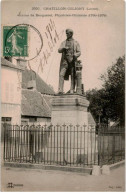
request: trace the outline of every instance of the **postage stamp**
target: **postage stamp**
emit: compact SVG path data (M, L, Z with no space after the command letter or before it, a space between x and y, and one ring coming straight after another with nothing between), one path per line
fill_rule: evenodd
M3 56L16 56L14 57L19 56L24 57L28 56L28 26L4 26L3 29Z

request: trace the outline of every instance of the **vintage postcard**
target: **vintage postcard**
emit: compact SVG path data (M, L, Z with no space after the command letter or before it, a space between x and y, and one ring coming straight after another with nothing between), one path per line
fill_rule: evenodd
M125 67L125 0L24 0L2 0L1 5L1 92L1 190L5 192L29 192L99 192L121 192L125 191Z

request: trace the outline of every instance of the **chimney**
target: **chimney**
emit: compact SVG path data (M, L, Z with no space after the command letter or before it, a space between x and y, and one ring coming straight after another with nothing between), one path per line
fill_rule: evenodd
M6 56L4 58L9 61L12 62L12 57Z
M36 89L36 80L30 80L29 82L28 80L27 89L37 90Z
M31 71L31 80L28 81L27 85L27 89L37 90L36 89L36 72L32 70Z
M17 59L17 65L26 69L27 67L27 61L24 59Z

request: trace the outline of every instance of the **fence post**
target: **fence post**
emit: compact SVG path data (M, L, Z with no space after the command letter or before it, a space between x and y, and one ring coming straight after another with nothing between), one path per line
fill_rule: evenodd
M100 127L98 130L98 164L100 167L100 156L101 150L100 152L101 147L100 149L101 144L100 135Z
M87 136L85 136L86 130L85 132L86 127L85 123L83 126L84 130L84 159L83 166L87 165L86 164L85 162L86 150L86 141L85 137Z
M113 153L112 151L113 155L112 153L113 162L114 164L115 160L115 135L113 133Z
M63 128L64 126L63 133L63 166L65 162L65 129L66 125L64 123ZM61 147L61 146L60 145L60 147Z
M71 165L71 131L72 125L70 123L69 127L70 125L70 153L69 151L70 159L70 167Z
M59 154L58 146L59 148L59 141L58 137L59 135L58 131L59 129L59 125L57 123L56 128L57 126L56 135L57 141L56 139L57 147L56 145L57 149L56 147L57 151L56 150L57 154L57 158L56 162L58 163L59 161L58 156L59 158L58 152Z
M5 135L7 134L6 131L6 124L4 122L3 127L4 131L3 129L4 133L4 149L3 158L5 162L5 150L6 152L5 148L5 144L6 146L5 141L6 140Z

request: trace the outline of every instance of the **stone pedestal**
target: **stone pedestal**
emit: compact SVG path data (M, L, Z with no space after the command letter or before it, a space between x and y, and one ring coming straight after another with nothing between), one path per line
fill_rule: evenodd
M50 135L48 139L48 143L46 149L45 147L46 154L44 158L46 161L50 161L54 162L55 161L62 164L62 163L71 164L91 164L92 160L94 160L94 148L93 144L95 144L94 139L95 141L95 131L92 132L92 130L88 125L88 115L87 108L89 105L89 103L84 96L75 94L67 94L63 95L58 95L52 98L52 112L51 121L52 125Z
M80 125L88 125L88 118L87 107L89 106L89 102L84 96L80 95L64 94L66 95L59 95L55 96L52 100L52 110L51 121L52 125L57 125L57 124L61 125L65 124L67 125L71 125L69 124L75 125L79 124Z

